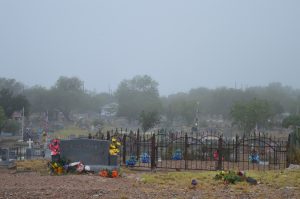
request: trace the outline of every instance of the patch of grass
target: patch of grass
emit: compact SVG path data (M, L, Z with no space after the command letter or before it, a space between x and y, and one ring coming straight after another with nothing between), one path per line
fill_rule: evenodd
M79 127L74 126L70 126L68 127L67 127L54 133L53 136L53 137L57 138L62 139L66 138L71 135L75 135L77 137L80 135L88 136L89 133L91 133L87 130L80 129Z
M264 184L266 184L276 188L286 187L287 186L296 187L300 188L300 180L299 182L300 176L300 170L285 170L281 171L251 171L247 172L247 175L252 177L256 179L260 182Z
M17 161L16 164L17 171L33 171L40 172L42 175L45 172L47 172L47 165L48 161L46 160L24 160L20 161Z
M166 185L173 185L182 187L183 186L185 187L190 185L192 179L196 179L201 187L211 186L213 187L224 183L220 181L217 181L213 179L217 172L213 171L204 171L202 172L181 172L155 173L143 174L142 177L144 183ZM300 188L300 170L285 170L283 171L246 171L246 176L254 178L259 182L266 185L274 188L291 187L295 187ZM232 186L234 190L237 190L241 192L246 193L250 190L251 185L246 182L238 182L237 184Z
M199 183L205 183L214 184L214 182L213 178L215 174L215 172L170 172L166 173L158 173L152 174L154 173L147 174L143 174L142 176L144 184L145 183L167 185L173 184L171 185L187 186L191 184L192 179L196 179Z

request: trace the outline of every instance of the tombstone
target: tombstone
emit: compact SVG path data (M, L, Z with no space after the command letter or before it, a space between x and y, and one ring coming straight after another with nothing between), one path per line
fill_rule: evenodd
M9 157L9 149L5 149L1 148L3 149L0 148L0 167L4 167L11 168L15 166L15 162L14 160L10 160Z
M29 140L27 142L29 146L28 147L30 150L32 147L33 142L30 137Z
M4 162L9 160L9 156L8 149L1 149L0 147L0 161L3 161Z
M118 162L118 156L111 156L109 153L110 141L103 140L85 139L74 139L72 140L61 140L60 145L60 152L61 150L60 156L71 162L76 162L81 161L85 165L89 165L92 171L98 171L105 168L110 169L117 168L119 167Z
M33 152L31 148L26 148L25 159L30 160L32 157Z

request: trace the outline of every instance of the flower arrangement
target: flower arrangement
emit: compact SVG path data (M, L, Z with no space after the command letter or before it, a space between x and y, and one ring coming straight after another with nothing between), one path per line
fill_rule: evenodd
M143 153L143 155L141 157L141 162L144 163L149 163L150 161L150 157L147 153Z
M251 177L247 177L244 171L240 171L236 172L232 171L221 171L215 175L214 179L217 180L223 180L225 185L230 184L236 184L238 182L245 181L252 185L254 185L258 184L257 180Z
M118 177L119 175L117 170L110 170L106 169L104 170L103 170L99 172L99 176L103 177L107 177L114 178Z
M180 149L177 149L173 155L172 159L175 160L182 160L182 153Z
M116 138L115 139L113 136L112 141L110 145L110 149L109 151L110 155L118 155L120 151L119 149L121 145L120 142L118 142Z
M135 166L135 165L137 161L136 162L136 157L134 156L129 156L131 157L127 160L126 161L126 166L132 167Z
M107 177L108 175L108 174L107 170L103 170L99 172L99 175L102 177Z
M249 161L252 163L259 163L260 161L259 155L255 152L249 155Z
M50 168L50 173L52 174L56 174L60 175L63 174L64 170L64 168L62 164L58 162L52 161L54 162L49 162L48 165L49 170Z
M237 172L231 171L222 171L218 173L214 178L216 180L223 180L225 184L235 184L237 182L241 182L245 176L245 174L241 175L241 172L235 173Z

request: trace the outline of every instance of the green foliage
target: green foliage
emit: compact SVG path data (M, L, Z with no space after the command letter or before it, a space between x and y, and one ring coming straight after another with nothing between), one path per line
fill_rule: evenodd
M4 89L8 89L9 90L15 95L21 94L24 90L24 85L22 83L18 82L14 79L12 79L0 78L0 90Z
M195 110L197 102L189 99L189 96L183 93L177 93L179 94L169 96L167 99L163 99L163 106L165 114L170 122L172 122L175 120L184 120L187 124L191 124L193 122L195 115Z
M139 122L142 126L143 131L145 132L150 129L154 127L160 120L160 116L159 116L158 112L152 111L148 112L142 111L139 118Z
M234 122L236 124L246 133L250 133L250 131L254 129L256 125L262 126L266 125L268 119L272 116L270 107L268 102L264 100L252 99L254 100L252 100L248 102L236 102L233 106L231 110L231 115Z
M32 112L41 112L48 111L50 120L55 119L58 112L63 112L66 118L68 119L70 112L80 112L93 111L98 112L103 105L113 102L114 100L113 96L107 93L98 93L88 92L83 89L83 82L79 79L75 77L68 78L66 77L60 77L55 84L51 89L44 88L39 86L36 86L26 90L25 94L29 100L32 107Z
M19 122L11 119L8 120L7 119L4 125L2 130L5 132L9 132L14 134L18 134L19 130L20 130L20 126L21 126Z
M221 171L215 175L214 179L217 180L222 180L227 183L234 184L236 184L236 182L240 182L244 179L246 179L246 178L244 175L243 178L236 173L237 172L231 171Z
M148 76L144 75L145 76L136 76L130 80L123 80L119 85L116 94L118 101L119 106L118 113L119 116L123 116L131 120L139 119L139 115L143 110L147 112L150 111L156 112L160 112L161 103L159 97L158 87L158 83Z
M9 118L11 117L13 112L22 110L24 107L25 112L26 117L27 116L29 112L29 103L26 97L22 95L14 95L12 91L8 89L2 89L0 92L0 105L4 110L6 117Z
M287 117L283 120L282 125L283 127L288 128L290 126L300 126L300 115L291 115Z
M5 113L2 107L0 105L0 133L5 123L6 118Z

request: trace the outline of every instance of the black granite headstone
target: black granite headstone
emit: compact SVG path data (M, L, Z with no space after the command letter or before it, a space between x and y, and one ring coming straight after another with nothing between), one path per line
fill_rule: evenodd
M75 162L80 161L84 164L87 165L109 165L110 163L109 152L109 148L110 142L105 140L80 139L75 139L71 140L61 140L60 144L61 156L61 157L71 161L71 162Z

